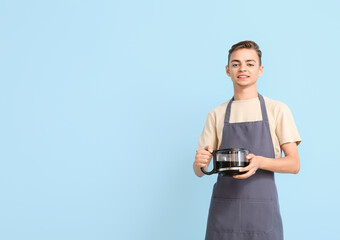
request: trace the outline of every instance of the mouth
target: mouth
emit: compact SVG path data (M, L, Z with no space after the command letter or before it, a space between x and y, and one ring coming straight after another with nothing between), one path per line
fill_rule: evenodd
M238 75L237 78L240 79L246 79L250 77L247 75Z

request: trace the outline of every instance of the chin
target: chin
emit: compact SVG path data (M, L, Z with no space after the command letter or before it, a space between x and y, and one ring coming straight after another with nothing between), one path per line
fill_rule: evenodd
M245 80L241 81L238 79L232 82L235 83L233 84L240 86L248 86L256 84L256 80L255 82L249 81L243 81Z
M252 84L253 83L247 82L241 82L237 81L233 83L240 86L248 86Z

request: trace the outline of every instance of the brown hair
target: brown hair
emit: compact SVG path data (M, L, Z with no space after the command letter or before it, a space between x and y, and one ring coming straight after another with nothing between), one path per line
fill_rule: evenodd
M229 51L228 58L228 64L229 66L229 62L231 54L235 51L239 49L247 48L248 49L254 49L256 52L260 60L260 67L261 65L261 59L262 53L259 48L259 47L254 41L246 40L247 41L242 41L233 45Z

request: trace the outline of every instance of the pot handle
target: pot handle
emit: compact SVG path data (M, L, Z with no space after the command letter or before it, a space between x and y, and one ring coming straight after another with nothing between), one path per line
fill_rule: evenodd
M213 168L210 172L206 172L203 167L201 167L201 171L205 174L207 175L211 175L215 173L217 173L217 169L216 158L215 160L216 154L214 150L213 153L213 163L214 167Z
M204 167L201 167L201 171L205 174L207 175L211 175L218 172L216 170L215 168L211 171L210 172L206 172L203 168Z

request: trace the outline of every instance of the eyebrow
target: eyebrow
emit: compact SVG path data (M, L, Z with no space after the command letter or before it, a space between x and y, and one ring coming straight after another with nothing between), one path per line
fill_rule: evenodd
M248 62L252 61L256 62L256 61L252 59L249 59L245 61ZM241 62L238 60L233 60L230 62Z

